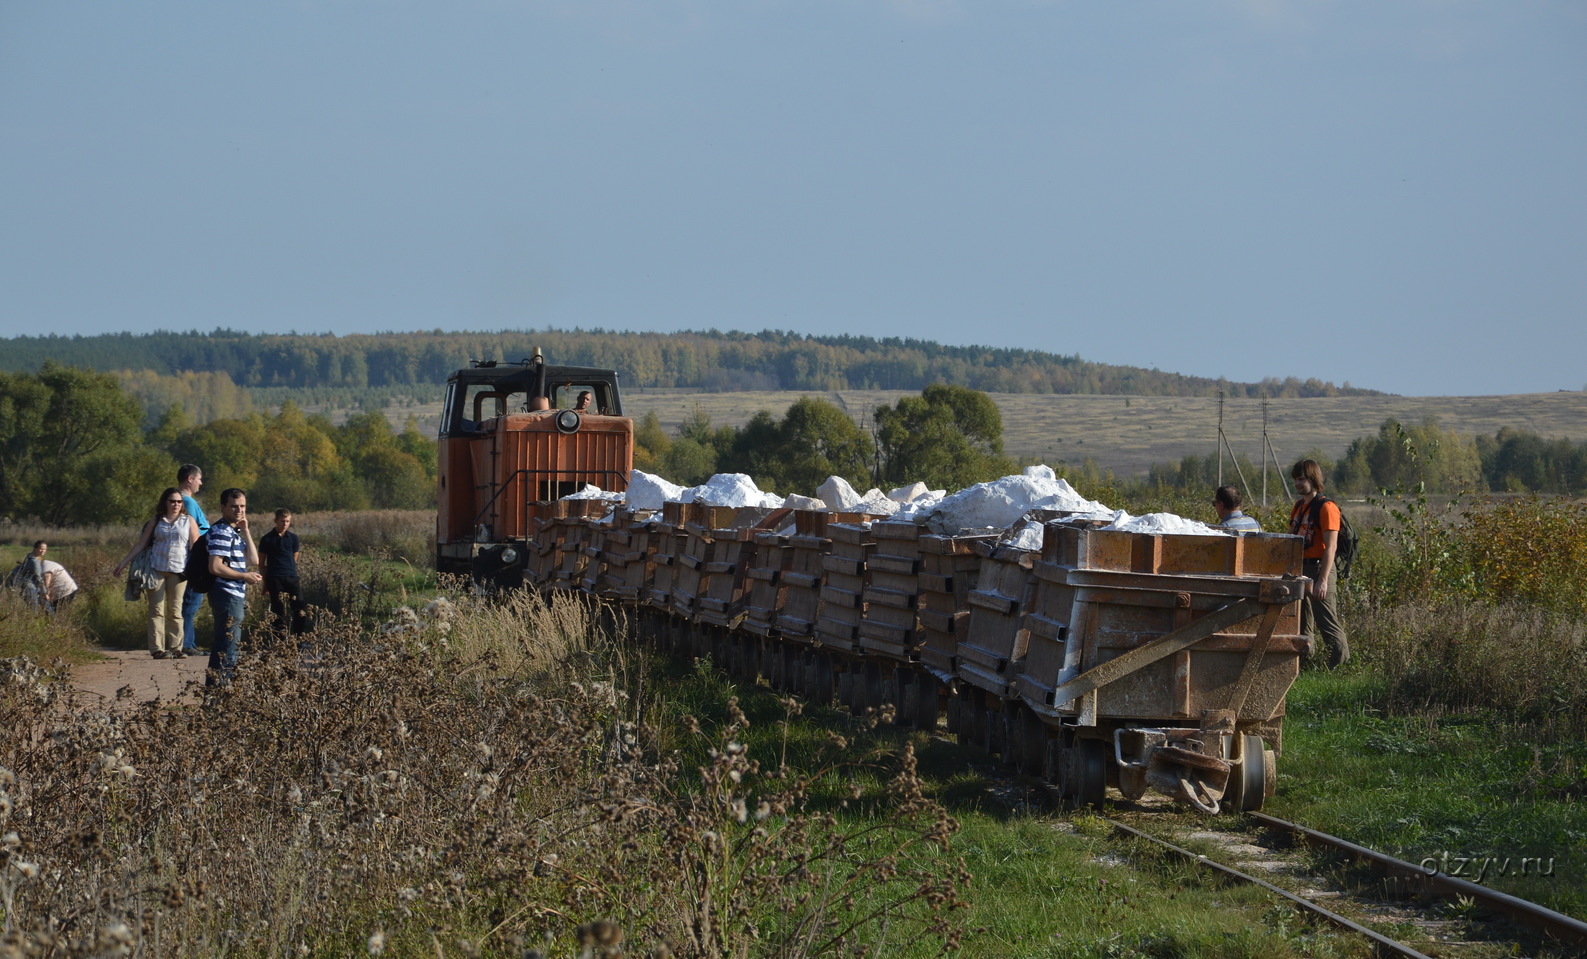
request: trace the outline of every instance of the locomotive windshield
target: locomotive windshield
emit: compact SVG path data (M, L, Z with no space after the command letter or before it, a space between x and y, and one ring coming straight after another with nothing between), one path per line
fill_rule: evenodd
M576 367L548 367L532 360L508 365L486 361L455 373L449 380L440 430L441 437L474 433L481 423L504 415L543 409L577 409L586 414L622 416L622 408L616 372Z

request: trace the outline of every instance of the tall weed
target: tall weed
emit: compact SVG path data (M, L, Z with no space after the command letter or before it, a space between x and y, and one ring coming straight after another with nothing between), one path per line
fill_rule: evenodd
M953 821L923 797L907 753L873 801L888 811L862 826L808 807L805 778L748 754L739 711L713 731L698 717L668 715L669 734L687 740L680 752L640 710L620 657L592 607L580 602L500 603L462 596L402 615L376 633L330 616L304 651L293 645L246 660L234 685L207 693L196 708L101 706L78 700L63 676L24 671L0 688L0 826L4 948L19 956L400 954L519 955L531 948L582 955L836 955L861 948L922 953L951 944L960 872L941 857ZM831 769L852 761L835 742Z
M365 511L329 511L303 514L294 517L294 529L303 538L306 555L310 547L319 546L354 555L382 554L423 569L434 569L435 512L431 510L369 510ZM261 526L259 533L263 533L267 527Z
M1363 611L1361 619L1351 625L1359 634L1371 636L1371 643L1361 644L1362 656L1383 675L1381 708L1396 714L1492 713L1508 722L1533 726L1551 742L1587 733L1587 627L1579 619L1518 604L1489 606L1458 599L1435 602L1405 603Z

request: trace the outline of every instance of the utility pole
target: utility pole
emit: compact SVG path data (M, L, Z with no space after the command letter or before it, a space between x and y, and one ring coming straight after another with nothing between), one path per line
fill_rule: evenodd
M1223 483L1223 456L1225 441L1223 422L1225 392L1221 390L1218 393L1218 414L1217 437L1218 454L1217 485L1221 487Z
M1239 480L1239 484L1245 496L1249 497L1250 489L1237 460L1227 439L1223 424L1224 404L1225 392L1220 390L1218 394L1218 449L1219 459L1217 479L1217 486L1223 486L1223 462L1225 450Z
M1266 471L1270 460L1283 488L1286 498L1292 498L1287 478L1283 468L1279 463L1272 445L1269 439L1267 425L1267 416L1268 400L1264 394L1263 401L1263 437L1264 457L1263 464L1264 472L1263 495L1263 507L1267 506L1267 494Z

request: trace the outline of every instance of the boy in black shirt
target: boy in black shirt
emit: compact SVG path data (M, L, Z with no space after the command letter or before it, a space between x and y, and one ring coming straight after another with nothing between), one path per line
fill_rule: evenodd
M297 565L300 543L298 535L290 531L292 512L284 508L276 510L273 529L261 538L258 546L266 590L272 615L271 629L278 634L285 634L287 627L285 606L291 607L291 634L297 637L307 631L305 608L301 595Z

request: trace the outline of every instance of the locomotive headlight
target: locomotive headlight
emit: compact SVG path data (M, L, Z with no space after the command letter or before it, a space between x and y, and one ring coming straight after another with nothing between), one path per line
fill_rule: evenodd
M581 423L581 417L579 413L570 409L559 411L555 418L555 424L560 433L575 433L579 428Z
M513 547L509 546L502 549L500 556L500 560L503 566L510 566L516 563L518 559L518 551Z

